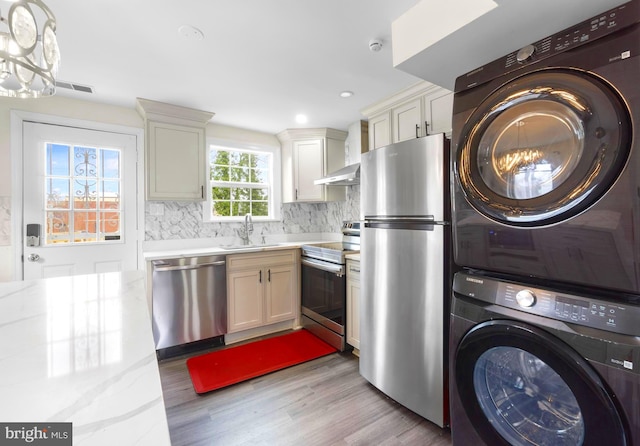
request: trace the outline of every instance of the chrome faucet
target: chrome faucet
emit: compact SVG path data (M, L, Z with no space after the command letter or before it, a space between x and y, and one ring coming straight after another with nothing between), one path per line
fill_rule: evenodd
M252 217L250 213L246 213L244 221L244 226L237 232L241 238L244 245L248 245L252 243L250 243L250 236L253 232L254 229L252 221Z

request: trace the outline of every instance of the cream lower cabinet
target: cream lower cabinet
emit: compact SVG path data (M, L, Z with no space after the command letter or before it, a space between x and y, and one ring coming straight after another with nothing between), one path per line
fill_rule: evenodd
M228 325L228 332L232 333L288 320L296 319L299 310L298 249L255 254L240 254L227 256Z
M347 307L347 327L346 339L347 343L357 349L359 349L360 333L360 273L360 262L356 260L347 259L347 278L346 283L347 289L346 293Z

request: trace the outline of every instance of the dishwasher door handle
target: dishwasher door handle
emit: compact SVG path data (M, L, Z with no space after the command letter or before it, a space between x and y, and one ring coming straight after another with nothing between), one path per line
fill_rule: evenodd
M212 266L221 266L226 264L225 260L220 261L191 265L169 266L164 266L158 267L154 265L154 271L160 272L167 271L190 270L198 269L200 268Z

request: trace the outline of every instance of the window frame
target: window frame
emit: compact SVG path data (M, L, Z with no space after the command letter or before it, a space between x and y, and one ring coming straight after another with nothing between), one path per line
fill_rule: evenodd
M212 212L212 202L211 191L212 187L211 174L210 159L212 147L245 152L259 152L271 154L272 159L271 172L271 180L270 189L271 195L268 205L268 216L253 216L253 221L258 221L263 222L280 220L282 199L281 188L281 151L280 147L257 144L251 144L214 138L207 138L206 143L206 164L207 168L206 183L207 191L203 205L203 220L206 222L240 222L244 221L244 216L214 216Z

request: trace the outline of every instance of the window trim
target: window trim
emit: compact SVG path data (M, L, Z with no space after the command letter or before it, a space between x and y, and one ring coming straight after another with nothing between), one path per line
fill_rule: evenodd
M240 222L244 221L244 216L214 217L210 209L212 208L210 170L210 154L211 146L225 147L234 150L261 152L267 152L272 154L272 180L271 189L272 197L269 208L269 217L254 216L253 220L257 222L280 221L281 217L282 194L281 179L281 148L278 146L271 146L258 144L244 143L235 141L216 138L206 138L206 162L207 170L206 181L207 193L202 205L203 207L203 221L208 222L217 222L221 223Z

